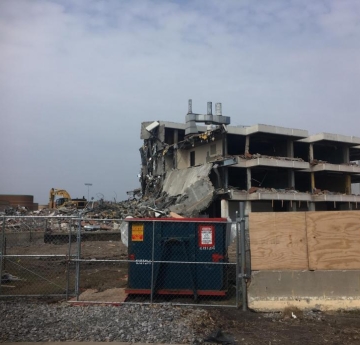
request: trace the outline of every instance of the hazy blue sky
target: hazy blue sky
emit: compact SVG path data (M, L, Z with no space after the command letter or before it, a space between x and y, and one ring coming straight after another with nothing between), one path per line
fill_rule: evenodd
M38 203L46 203L50 187L67 189L74 198L88 195L84 182L92 182L91 197L101 192L108 201L117 195L117 200L126 199L125 192L139 186L137 177L140 167L140 122L148 120L163 120L184 122L188 99L193 98L193 112L205 113L207 101L222 102L224 115L230 116L233 125L250 125L260 123L309 130L310 134L326 132L360 136L360 1L291 0L225 1L121 1L71 0L67 1L23 0L0 0L0 163L0 194L32 194Z

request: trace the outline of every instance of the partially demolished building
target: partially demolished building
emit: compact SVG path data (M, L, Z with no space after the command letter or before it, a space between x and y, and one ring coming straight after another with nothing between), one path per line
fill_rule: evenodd
M226 217L235 218L235 213L239 208L239 202L246 202L246 212L353 210L357 210L360 196L351 194L351 186L360 182L360 167L356 162L360 157L360 137L323 133L309 136L307 130L279 127L259 124L252 126L230 126L230 117L222 115L221 103L217 103L214 116L212 110L212 103L208 101L207 114L196 114L192 112L192 101L189 100L188 112L185 118L185 123L175 123L164 121L146 122L142 123L141 134L144 144L140 149L142 164L140 181L143 195L156 194L172 211L185 216Z

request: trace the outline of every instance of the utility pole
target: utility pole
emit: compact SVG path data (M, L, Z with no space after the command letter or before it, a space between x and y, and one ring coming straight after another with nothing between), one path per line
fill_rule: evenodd
M92 183L85 183L85 186L89 187L88 188L88 196L87 200L89 203L89 189L91 185L92 187Z

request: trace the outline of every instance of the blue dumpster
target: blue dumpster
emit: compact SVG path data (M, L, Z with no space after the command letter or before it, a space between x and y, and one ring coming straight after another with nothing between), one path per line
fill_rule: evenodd
M126 290L127 294L172 294L200 296L225 296L227 291L226 265L212 263L220 262L227 262L226 234L227 220L222 218L172 218L154 219L150 218L136 219L126 219L129 224L128 258L134 261L129 263L128 280L128 286Z

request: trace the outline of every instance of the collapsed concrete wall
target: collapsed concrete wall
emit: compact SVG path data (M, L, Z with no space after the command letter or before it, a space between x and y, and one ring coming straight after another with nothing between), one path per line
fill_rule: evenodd
M175 212L187 217L197 216L201 211L207 208L213 199L215 190L213 185L210 180L209 175L212 168L212 164L205 164L200 166L179 170L174 170L167 173L162 188L163 192L167 193L169 197L178 196L175 204L169 207L170 211Z

